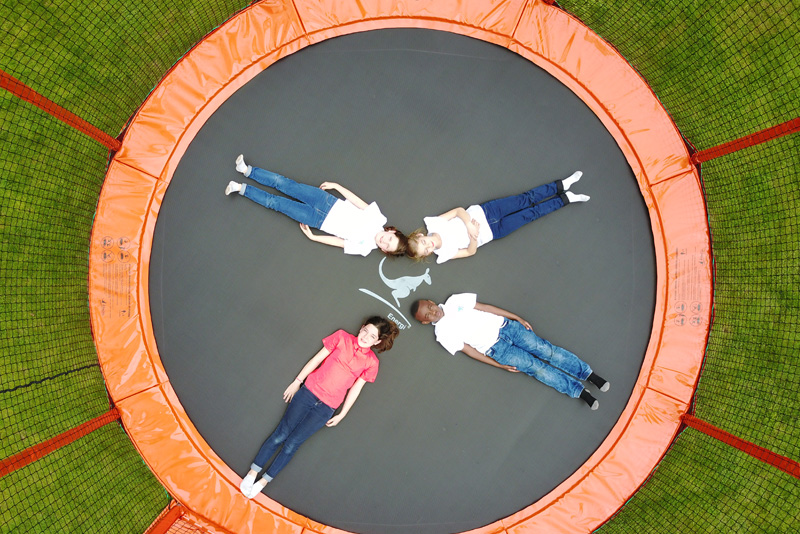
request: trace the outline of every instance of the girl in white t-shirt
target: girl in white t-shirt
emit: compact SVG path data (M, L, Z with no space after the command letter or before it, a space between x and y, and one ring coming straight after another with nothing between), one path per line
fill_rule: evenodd
M568 191L569 187L580 179L582 173L578 171L567 178L539 186L523 193L470 206L466 210L460 206L436 217L424 217L425 227L417 230L409 236L407 255L414 259L421 259L433 253L437 255L437 263L441 264L451 259L473 256L479 247L492 240L504 237L528 223L571 203L588 201L590 197Z
M248 165L243 161L243 156L239 155L236 160L237 171L261 184L275 189L291 197L290 199L275 195L249 185L231 181L225 189L226 196L235 192L265 207L282 213L299 222L301 230L312 241L342 248L346 254L366 256L377 247L387 255L400 256L406 253L408 240L406 236L392 226L386 226L387 220L375 202L368 204L345 187L333 182L323 182L319 188L300 183L273 172ZM333 235L316 235L309 228L316 228ZM326 190L336 190L343 196L343 200L332 195Z

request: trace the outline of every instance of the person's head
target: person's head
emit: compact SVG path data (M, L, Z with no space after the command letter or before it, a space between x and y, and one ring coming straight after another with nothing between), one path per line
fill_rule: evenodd
M423 324L428 324L439 321L444 315L442 308L433 301L425 299L421 299L413 303L411 307L411 313L414 317L417 320Z
M399 329L396 324L383 317L377 316L372 316L365 321L358 333L358 345L364 348L371 347L377 352L384 352L391 349L394 341L399 333Z
M384 229L375 236L375 241L381 251L388 256L402 256L407 253L408 245L408 238L394 226L385 226Z
M426 235L426 228L419 228L413 232L408 238L408 243L406 255L411 258L416 260L420 260L432 254L436 248L436 244L433 236Z

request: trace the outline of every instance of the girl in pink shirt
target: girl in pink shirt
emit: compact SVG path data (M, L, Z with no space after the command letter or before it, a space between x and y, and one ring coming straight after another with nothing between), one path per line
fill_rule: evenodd
M356 336L340 330L323 339L323 347L302 369L295 380L288 386L283 395L284 401L290 403L278 426L262 445L239 489L249 499L255 497L291 459L299 446L315 432L325 426L332 427L337 425L346 415L358 397L365 383L375 381L380 363L373 350L383 352L390 349L400 330L394 323L382 317L374 316L366 320ZM256 478L268 461L277 452L276 456L260 480L256 483ZM332 415L341 404L342 409L338 415Z

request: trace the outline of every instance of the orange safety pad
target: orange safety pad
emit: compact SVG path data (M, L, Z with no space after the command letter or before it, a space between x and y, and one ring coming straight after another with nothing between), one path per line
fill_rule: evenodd
M90 307L96 344L107 385L133 443L164 486L187 510L185 517L212 532L254 532L339 534L343 531L311 521L262 495L249 502L238 492L239 477L226 466L196 431L171 388L154 341L149 311L147 275L154 228L160 205L173 173L189 143L212 113L232 94L273 62L311 44L336 36L373 29L415 27L454 32L507 47L549 72L576 93L595 113L616 140L636 176L651 218L657 267L657 297L651 338L633 394L612 432L582 467L545 497L516 514L471 532L485 534L543 532L589 532L601 525L629 499L661 459L678 430L698 378L709 330L711 299L711 257L706 213L698 176L677 129L650 88L614 49L572 16L539 1L505 0L317 1L266 0L248 8L210 34L171 69L135 115L109 169L100 199L90 250Z

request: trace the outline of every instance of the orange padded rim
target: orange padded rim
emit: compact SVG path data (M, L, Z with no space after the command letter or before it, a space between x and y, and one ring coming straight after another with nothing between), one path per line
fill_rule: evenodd
M343 532L296 514L262 494L250 502L238 492L240 477L222 462L196 431L174 393L155 345L149 310L148 273L153 232L162 199L183 152L207 119L228 97L272 63L304 47L329 38L367 30L410 27L447 31L489 41L523 56L563 82L591 108L615 138L633 170L649 212L654 237L657 271L657 294L653 328L645 359L631 398L609 436L582 467L545 497L511 516L471 532L482 534L544 532L590 532L604 522L632 496L664 455L680 426L680 415L687 411L699 374L709 329L712 288L710 246L706 212L698 175L676 127L647 85L611 46L570 15L540 1L504 0L416 0L314 1L268 0L249 7L209 35L171 69L136 114L110 167L100 197L91 243L89 289L92 325L106 383L132 441L160 482L189 511L186 515L212 532L261 533Z

